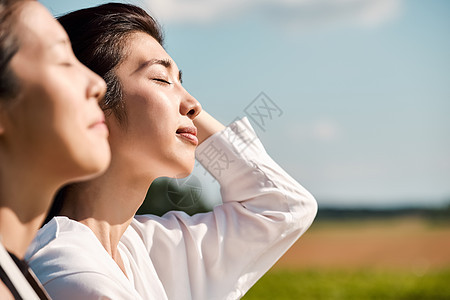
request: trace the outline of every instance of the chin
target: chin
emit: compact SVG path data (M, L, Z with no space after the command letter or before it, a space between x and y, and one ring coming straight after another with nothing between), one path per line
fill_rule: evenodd
M188 176L192 173L193 169L193 164L192 167L183 169L180 169L179 172L178 172L172 176L170 177L177 178L184 178Z
M195 163L195 159L191 160L193 161L179 161L175 164L173 169L168 172L169 176L166 177L177 178L183 178L188 176L192 173Z
M77 178L72 181L83 181L92 179L99 176L105 172L108 168L110 163L111 157L111 153L109 147L105 147L100 151L92 152L82 157L78 162L78 174Z
M109 167L109 163L107 163L103 164L91 165L90 168L87 168L83 170L84 171L79 173L84 173L84 174L79 176L74 180L71 181L84 181L93 179L101 175L106 172L108 165Z

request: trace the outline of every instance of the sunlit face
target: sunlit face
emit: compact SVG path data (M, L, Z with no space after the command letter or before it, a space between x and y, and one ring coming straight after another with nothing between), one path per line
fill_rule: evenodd
M110 162L110 152L107 138L108 130L104 122L104 115L97 103L104 94L106 87L102 79L79 62L74 55L66 32L40 3L34 1L26 2L20 10L18 23L19 50L9 64L19 81L20 87L20 95L1 110L1 133L0 137L16 157L31 170L39 170L41 174L50 180L59 180L65 182L88 177L105 170Z
M145 170L151 170L157 176L185 176L192 171L195 160L195 150L198 143L196 136L196 130L192 121L201 110L200 104L183 87L181 83L181 74L176 65L158 42L148 34L138 32L132 34L127 41L127 51L125 57L117 69L116 73L122 86L128 121L124 128L119 126L113 117L107 119L111 132L110 140L114 158L114 151L120 151L135 161L137 166Z

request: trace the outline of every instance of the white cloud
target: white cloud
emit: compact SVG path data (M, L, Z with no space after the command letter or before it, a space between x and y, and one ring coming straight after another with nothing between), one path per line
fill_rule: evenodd
M193 23L208 24L220 21L251 17L260 17L284 25L299 27L335 26L342 24L351 24L361 26L376 26L396 16L399 12L403 0L146 0L150 11L165 24L170 23Z
M320 120L318 121L312 125L311 130L311 134L315 139L323 141L330 141L335 140L339 138L341 134L341 130L339 125L336 123L330 120Z
M285 132L288 138L296 137L295 139L318 141L319 142L334 142L338 141L343 137L344 133L341 125L335 121L329 118L321 118L310 122L305 122L289 123L289 128L288 128L282 132Z

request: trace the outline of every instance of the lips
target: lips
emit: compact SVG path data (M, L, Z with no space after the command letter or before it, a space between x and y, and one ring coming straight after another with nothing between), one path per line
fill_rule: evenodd
M91 129L101 131L105 131L103 132L109 133L108 129L105 123L105 119L102 115L102 117L97 118L97 120L91 123L88 128Z
M185 127L179 128L176 132L176 133L179 137L192 144L196 146L198 145L197 130L198 129L194 126L187 126Z

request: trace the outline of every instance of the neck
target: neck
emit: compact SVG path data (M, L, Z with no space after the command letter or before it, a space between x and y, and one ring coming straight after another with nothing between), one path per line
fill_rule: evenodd
M122 164L113 160L108 170L101 176L89 181L74 184L68 188L68 192L66 193L61 214L86 225L91 229L103 246L116 262L118 257L117 248L120 239L131 222L136 212L142 203L147 192L149 186L154 179L153 177L137 173L135 169L126 164Z
M46 181L46 177L42 174L34 172L32 168L27 168L15 165L10 165L11 161L1 160L2 164L0 167L0 230L1 242L7 250L13 253L19 258L23 258L26 250L42 223L52 200L52 196L57 189L58 185Z
M28 247L42 223L46 214L43 213L27 221L21 220L21 216L8 207L0 207L0 230L1 242L7 250L15 254L18 258L22 259L24 256Z

